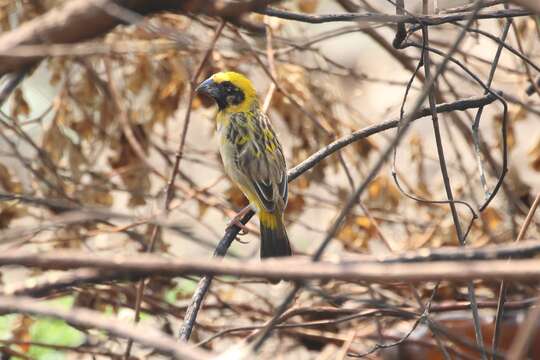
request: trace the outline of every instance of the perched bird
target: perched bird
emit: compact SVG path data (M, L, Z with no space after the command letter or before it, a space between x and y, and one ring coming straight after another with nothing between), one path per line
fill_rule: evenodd
M220 152L226 173L247 197L251 206L259 216L261 239L261 258L284 256L291 256L291 250L284 223L283 213L287 203L288 193L288 184L286 164L282 149L268 118L261 109L256 92L251 82L242 74L235 72L220 72L213 75L198 86L196 92L209 96L217 103L219 110L216 117L217 129L220 142ZM239 220L245 213L240 212L231 222L240 225Z

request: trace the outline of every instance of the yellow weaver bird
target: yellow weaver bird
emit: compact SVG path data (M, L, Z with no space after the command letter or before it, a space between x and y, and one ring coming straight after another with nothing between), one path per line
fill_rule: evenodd
M240 189L248 199L252 208L257 212L260 221L261 243L261 258L284 256L291 256L291 249L285 227L283 215L288 196L288 184L286 163L281 146L267 116L262 112L256 92L252 84L244 75L234 72L220 72L213 75L199 85L196 91L212 98L218 105L219 111L216 117L217 129L220 142L220 152L226 173ZM245 214L240 213L231 221L239 225L239 219Z

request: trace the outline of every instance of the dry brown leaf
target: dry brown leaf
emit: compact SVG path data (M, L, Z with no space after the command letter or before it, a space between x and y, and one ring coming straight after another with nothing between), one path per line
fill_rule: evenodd
M67 147L66 151L68 155L68 162L71 170L73 174L74 179L79 179L81 175L81 170L87 163L85 158L80 147L70 142Z
M491 207L487 207L484 211L480 213L482 220L486 223L490 230L495 230L501 225L503 220L503 216L495 209Z
M20 115L28 116L30 113L30 107L28 103L25 99L21 88L17 88L14 93L13 96L13 100L12 104L11 115L13 118L17 118Z
M358 233L351 222L347 222L349 223L344 224L339 231L336 237L340 240L345 244L350 246L354 244L358 238Z
M68 139L63 134L59 127L65 121L66 113L65 107L61 106L58 110L55 117L51 123L49 127L44 133L42 142L43 148L49 155L49 156L54 163L58 164L64 155L64 150L66 146L70 143Z
M294 186L299 189L305 189L309 188L310 184L310 179L307 177L303 176L298 178L297 178L293 184L293 186Z
M6 166L0 163L0 184L4 191L12 193L21 193L22 189L21 182L14 178L14 177L11 173Z
M355 223L362 228L367 229L371 227L372 225L372 223L370 219L366 216L357 216L355 219Z
M202 219L207 212L208 209L210 208L208 204L202 201L197 201L198 210L197 219Z
M149 60L150 59L146 56L141 55L137 57L136 62L135 69L129 78L127 85L127 89L129 89L132 93L136 94L140 92L145 86L152 84L152 67Z
M79 197L84 204L107 207L112 207L114 200L110 192L105 190L100 189L94 185L89 185L91 186L86 186L82 189L79 190Z
M370 139L369 138L365 138L355 142L354 144L354 148L356 151L356 153L360 155L360 157L364 158L364 159L368 157L373 150L377 150L378 146Z
M12 336L19 341L24 343L18 346L23 353L27 353L30 349L30 343L31 339L30 328L34 322L34 319L31 317L26 315L22 315L18 320L15 328L12 333Z
M245 206L249 205L249 203L247 199L244 195L239 189L239 188L233 185L232 185L225 191L225 195L229 203L231 203L235 208L240 209L244 208Z
M298 0L297 4L299 9L303 12L308 13L314 13L317 9L319 4L319 0Z
M517 105L510 105L507 115L507 141L508 149L510 150L514 149L516 144L515 125L518 122L526 119L528 114L527 110L523 106ZM501 136L500 136L502 124L502 114L498 114L494 116L494 120L493 124L494 130L497 135L497 144L501 149L502 145Z
M91 118L85 117L83 120L74 122L71 126L71 127L78 135L81 139L86 140L91 140L91 139L94 135L94 126L93 122Z
M71 97L76 101L79 106L85 106L91 108L95 105L96 100L100 98L100 92L95 81L87 70L77 83L71 87L70 92Z
M366 216L357 216L355 219L355 223L359 228L360 231L364 234L363 237L367 239L371 238L377 234L377 228L370 219Z
M203 104L200 97L196 96L195 98L194 96L191 106L192 106L192 110L194 110L194 111L202 107L203 105Z
M112 148L116 153L108 159L110 165L120 176L124 184L130 192L129 206L137 206L146 204L145 195L150 189L151 184L150 179L150 173L145 168L145 166L135 152L123 134L122 134L117 142L112 144ZM132 127L133 132L143 150L147 152L148 144L147 135L143 126L138 125Z
M187 73L182 62L178 60L175 56L169 56L160 62L160 69L164 69L157 80L156 88L153 90L153 94L150 101L150 105L153 111L152 124L159 123L164 123L177 109L182 95L186 87L189 82Z
M418 249L423 247L427 245L432 239L438 228L438 224L434 224L436 225L432 226L424 232L422 233L414 233L409 236L408 241L408 248L412 250L413 249Z
M350 251L357 252L362 250L366 250L369 241L377 235L377 228L367 216L357 216L349 218L343 226L336 237L341 241L346 249Z
M304 210L305 202L303 195L299 194L293 194L289 193L288 201L286 210L286 214L290 215L295 214L301 213Z
M0 229L8 228L10 224L13 220L23 216L27 214L26 209L18 205L14 202L8 202L0 205Z
M369 184L368 189L368 200L371 207L375 207L385 209L395 209L399 204L401 196L400 192L389 178L385 176L379 176Z
M536 143L528 152L529 159L529 163L530 167L534 169L536 171L540 172L540 138L539 138Z

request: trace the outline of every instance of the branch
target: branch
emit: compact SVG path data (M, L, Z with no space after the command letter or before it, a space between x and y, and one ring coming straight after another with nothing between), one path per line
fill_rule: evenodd
M313 15L301 13L297 13L275 8L267 8L256 12L269 16L312 24L318 24L332 22L365 22L388 23L417 23L429 25L436 25L465 20L472 14L469 12L465 12L449 14L433 15L397 15L365 12L361 13L349 13ZM511 9L507 10L496 10L479 12L474 19L487 19L529 16L533 13L527 10L517 9Z
M26 75L29 69L22 69L15 73L9 74L4 80L4 82L0 88L0 107L2 106L11 94L18 86L22 81Z
M505 258L512 255L517 256L531 256L540 251L540 244L537 242L526 242L516 245L507 245L495 246L479 249L464 249L446 248L433 250L428 253L424 250L416 252L411 252L399 257L387 257L382 261L418 261L440 259L450 259L461 260L470 259ZM16 287L5 288L4 293L30 294L33 296L44 296L50 293L50 291L57 291L70 286L83 284L90 282L92 283L113 280L124 279L136 280L149 274L147 273L136 273L130 269L123 272L118 272L110 271L106 272L85 268L80 270L66 274L66 276L61 276L56 282L52 279L36 286ZM365 264L371 261L375 261L374 257L366 256L354 256L360 259L355 262ZM170 263L159 259L164 264L154 264L154 269L166 268ZM110 262L122 265L122 260L113 260ZM455 261L453 267L461 266ZM139 269L139 264L134 266ZM208 276L204 278L212 278Z
M445 281L463 281L475 279L493 280L536 281L540 278L540 259L506 260L440 261L412 262L392 262L366 261L366 257L357 257L336 262L322 261L314 262L304 257L274 258L266 260L254 260L250 261L206 259L193 260L189 259L165 259L156 255L140 254L135 258L131 255L127 255L108 258L101 255L81 252L43 253L30 254L19 251L0 253L0 266L17 265L34 268L64 270L79 268L97 269L101 271L116 272L119 278L129 278L147 276L158 276L175 277L187 275L230 275L242 277L254 277L278 280L326 280L361 281L381 283L396 282Z
M511 2L515 3L515 4L523 7L539 15L540 15L540 3L536 0L511 0Z
M100 284L119 279L119 274L112 272L104 272L94 269L83 269L85 268L72 271L67 271L62 274L46 274L34 279L30 282L23 282L18 284L8 283L1 289L0 293L5 295L16 296L43 297L80 285L95 284Z
M288 182L292 181L305 172L312 168L325 158L344 147L354 142L385 130L397 127L399 123L399 119L395 119L361 129L349 135L343 137L331 143L313 154L288 172ZM191 302L187 310L180 332L180 339L184 341L188 340L195 322L197 314L202 304L204 297L210 286L212 280L212 276L206 275L200 281L192 297ZM454 111L461 111L486 105L496 100L495 96L489 94L483 97L460 100L452 103L439 104L435 110L439 113ZM218 244L214 253L214 257L223 257L240 230L236 225L227 229L225 234ZM430 108L424 108L411 116L410 122L431 114ZM241 221L245 225L254 214L251 210Z
M399 118L390 120L358 130L331 143L313 154L298 165L289 171L289 181L292 181L305 172L315 166L318 162L344 147L354 142L383 131L397 127L399 123ZM485 96L459 100L451 103L444 103L436 106L436 113L444 113L454 111L462 111L487 105L496 100L495 96L489 94ZM411 116L411 121L415 121L423 117L432 115L430 110L427 106ZM408 113L405 117L410 116Z
M534 256L540 252L540 242L534 241L527 241L519 243L514 243L492 246L486 246L482 248L465 248L445 247L437 249L423 249L416 251L410 251L396 255L389 255L382 257L377 257L378 261L386 263L399 262L415 262L438 261L456 261L479 260L504 259L509 257L518 258L525 258ZM370 261L367 257L361 261Z
M511 244L492 246L477 249L471 248L456 248L452 247L429 250L412 251L400 254L381 257L366 255L354 255L354 259L346 259L366 263L371 262L394 263L452 261L490 260L499 259L533 257L540 252L540 243L536 241L528 241L517 244ZM35 297L47 296L73 287L91 284L101 284L112 281L130 280L135 281L145 277L147 273L135 273L112 271L103 271L96 269L82 268L59 275L45 276L35 279L30 283L24 282L20 284L7 284L0 291L3 295L21 295ZM191 320L182 327L181 333L183 341L188 339L196 317L195 309L199 310L200 305L208 288L199 286L193 297L198 299L197 293L201 301L192 301L187 311L185 318ZM201 282L209 286L212 276L204 276ZM225 254L225 249L219 247L216 251ZM188 315L191 311L192 315Z
M42 15L31 20L8 32L3 33L0 37L0 75L19 70L25 66L40 61L40 56L24 58L9 56L10 50L20 45L51 44L71 44L106 34L116 26L123 23L121 19L114 17L103 9L111 1L107 0L75 0L66 3L63 7L55 8ZM169 11L227 17L237 17L246 12L259 9L276 0L255 0L238 2L199 0L156 0L152 1L132 0L116 0L116 4L121 7L143 15L147 15L162 11Z
M21 313L59 318L77 326L93 328L103 330L121 338L131 339L144 345L150 347L163 354L168 355L178 359L210 359L211 353L203 350L180 345L171 337L151 327L124 323L112 317L103 315L99 312L86 309L73 309L68 311L59 309L37 301L22 297L18 297L0 296L0 312Z
M406 252L399 255L388 255L383 257L367 255L355 255L351 258L345 258L344 261L349 261L367 263L398 263L452 261L458 262L515 258L530 258L540 253L540 241L527 241L525 242L485 247L476 249L472 248L457 248L451 247L428 250L424 249L417 251ZM112 281L135 281L145 277L147 272L136 273L123 270L104 271L99 268L83 268L77 270L69 271L61 275L47 276L47 275L34 279L30 283L25 282L17 284L6 284L0 291L3 295L21 295L35 297L47 296L72 287L90 284L100 284ZM184 340L188 339L195 317L185 315L187 319L193 319L190 327L184 325L185 331ZM171 264L158 257L153 257L159 264L155 263L151 269L161 266L166 267ZM9 264L22 265L15 258L22 254L10 256ZM202 299L208 289L201 290L201 284L196 292ZM195 312L195 306L193 300L187 312ZM36 263L26 263L26 266L36 267ZM204 276L203 279L211 280L211 276ZM195 302L199 307L202 302ZM224 249L217 250L225 253Z

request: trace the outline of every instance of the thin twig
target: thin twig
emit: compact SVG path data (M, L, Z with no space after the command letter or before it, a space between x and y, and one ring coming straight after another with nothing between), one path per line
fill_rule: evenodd
M506 299L507 285L505 281L501 281L498 296L498 302L497 313L495 319L494 333L493 337L492 346L492 351L496 351L498 346L498 342L500 338L502 329L501 328L501 324L504 314L505 303ZM514 244L520 242L524 238L529 226L533 219L537 209L540 204L540 193L538 193L531 207L519 232Z
M508 352L507 360L521 360L526 358L526 355L534 336L538 329L538 325L540 318L540 300L538 300L533 307L529 310L525 319L514 336L514 340Z
M479 169L481 183L484 189L485 197L486 201L490 196L490 192L486 180L485 174L480 155L481 151L480 143L479 138L479 132L480 121L483 111L483 107L479 107L476 114L472 128L472 133L478 169ZM488 87L490 87L494 77L503 47L503 45L508 34L509 28L512 23L512 19L507 19L500 40L499 45L495 54L486 85ZM489 93L486 90L485 93Z
M4 76L2 87L0 89L0 108L2 106L11 94L17 87L22 81L28 72L28 69L24 69L17 72L8 74Z
M462 229L459 217L454 200L453 193L448 173L439 125L438 117L436 111L434 111L436 106L434 92L430 92L428 97L430 106L432 110L432 121L440 167L447 197L460 246L464 247L466 239ZM477 307L474 286L473 282L468 282L468 295L471 306L474 324L477 345L481 348L481 356L483 360L487 360L487 355L485 351L484 346L479 315ZM423 57L426 81L431 80L430 68L431 64L428 50L423 52ZM429 47L428 27L423 27L422 32L424 43Z

